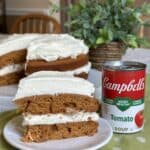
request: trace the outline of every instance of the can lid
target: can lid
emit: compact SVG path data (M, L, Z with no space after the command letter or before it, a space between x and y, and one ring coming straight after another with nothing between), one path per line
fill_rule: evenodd
M138 70L142 70L146 68L146 64L138 62L130 61L108 61L103 64L103 69L112 70L118 70L131 71Z

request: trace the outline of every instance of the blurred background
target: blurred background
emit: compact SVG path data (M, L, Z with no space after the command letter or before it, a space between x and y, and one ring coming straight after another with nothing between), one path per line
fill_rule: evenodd
M52 1L46 0L0 0L0 32L3 33L10 33L10 30L13 24L16 20L19 17L23 15L31 13L35 13L39 12L44 14L49 15L49 11L51 8L52 3L62 7L69 5L70 3L74 3L79 0L50 0ZM62 32L67 32L67 31L64 26L64 22L68 19L65 11L61 11L60 13L56 13L51 17L53 17L60 23ZM135 5L140 5L145 2L150 2L150 0L136 0L135 3ZM144 29L144 35L149 38L150 36L150 29Z

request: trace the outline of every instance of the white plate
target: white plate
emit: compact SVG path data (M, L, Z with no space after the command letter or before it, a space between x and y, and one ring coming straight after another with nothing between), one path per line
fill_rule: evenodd
M100 118L99 123L98 133L93 136L89 137L87 136L75 138L68 139L62 140L54 140L41 143L23 143L20 139L22 136L23 126L22 128L21 123L22 121L21 116L17 116L19 117L16 117L11 120L6 124L4 129L3 132L4 137L8 143L9 143L13 146L22 150L84 150L92 150L100 148L105 145L109 142L112 136L112 129L108 122L104 119Z

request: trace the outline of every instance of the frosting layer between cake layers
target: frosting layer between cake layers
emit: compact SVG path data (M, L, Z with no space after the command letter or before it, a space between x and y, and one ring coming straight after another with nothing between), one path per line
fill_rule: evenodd
M58 124L74 122L92 121L96 121L96 123L99 119L99 115L95 112L86 112L80 111L82 112L78 112L71 114L65 114L61 113L53 114L35 115L28 114L23 116L24 122L23 120L23 125L47 125Z
M25 78L20 81L19 87L16 95L14 99L15 100L26 97L30 96L43 95L52 95L61 93L76 94L91 96L94 92L95 91L94 86L93 84L83 79L75 77L39 77L35 78Z
M28 48L27 60L36 60L41 59L47 61L53 61L62 58L68 58L66 57L76 58L78 55L83 54L87 54L88 52L88 48L84 43L82 40L76 39L73 37L67 34L51 34L38 39L32 42Z
M0 68L0 76L3 76L10 73L13 73L21 71L24 69L24 64L12 64L7 66L6 66L2 68Z
M14 35L9 35L8 37L1 40L0 41L0 56L1 56L7 53L18 50L26 49L29 45L30 42L35 39L43 35L39 34L12 34Z
M39 72L35 72L27 76L27 78L33 78L37 77L35 78L40 77L44 77L42 78L47 77L65 77L63 76L68 77L73 77L73 76L72 72L68 71L63 72L57 71L37 71Z

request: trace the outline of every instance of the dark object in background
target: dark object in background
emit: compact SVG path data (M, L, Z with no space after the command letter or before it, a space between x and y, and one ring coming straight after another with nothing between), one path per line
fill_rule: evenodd
M5 11L6 13L5 6L5 0L0 0L0 33L6 33L6 14Z

